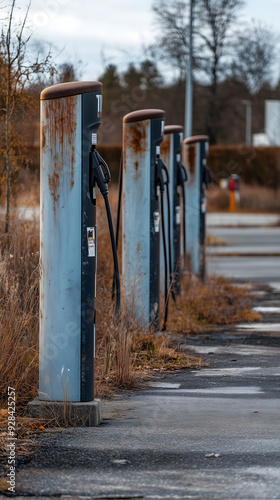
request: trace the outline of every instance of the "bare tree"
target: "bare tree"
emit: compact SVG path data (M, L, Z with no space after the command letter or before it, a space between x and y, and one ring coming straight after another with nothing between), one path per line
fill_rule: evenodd
M241 0L197 0L197 10L196 15L197 21L196 26L197 40L198 38L197 50L200 55L198 61L198 66L210 80L210 93L207 129L210 138L210 142L215 143L217 138L217 131L219 119L219 104L217 101L217 91L219 79L224 75L229 67L229 61L231 57L231 48L234 37L233 28L234 27L238 12L244 2Z
M151 55L156 59L160 60L166 64L171 65L173 70L178 70L178 79L183 80L186 75L186 64L188 52L188 33L187 6L186 2L179 0L169 1L171 0L156 0L153 5L153 10L155 13L155 23L159 30L156 42L156 44L150 47Z
M196 45L196 55L198 62L198 67L204 71L207 75L214 90L216 86L220 75L224 74L225 70L228 66L228 60L231 54L230 48L234 37L233 29L237 18L237 13L244 3L243 0L196 0L196 21L195 25Z
M271 79L273 72L273 67L276 60L277 46L277 38L273 31L266 25L260 22L256 23L253 19L251 24L247 24L238 35L237 42L235 48L236 51L232 67L234 75L240 80L247 84L248 90L254 93L258 92L264 84Z
M229 48L232 44L233 30L239 9L243 4L243 0L195 0L194 31L194 68L196 77L209 87L208 131L211 142L216 142L216 126L218 114L217 98L217 87L219 80L229 66ZM185 17L187 4L177 0L156 0L153 7L156 14L156 21L163 34L160 34L156 45L161 46L159 50L165 54L165 58L172 64L176 63L181 77L185 75L187 63L188 49L188 25Z
M9 9L6 19L3 22L0 38L1 85L0 89L1 105L2 104L0 117L2 124L2 148L4 161L2 167L2 177L5 176L6 192L6 219L5 232L9 231L11 190L11 177L13 172L16 168L22 154L22 138L19 132L15 133L15 123L20 113L22 117L26 113L30 103L26 98L26 89L39 75L48 71L52 71L50 50L42 59L40 53L36 55L28 53L32 33L27 24L30 2L25 12L23 18L18 24L15 19L16 0L12 0Z

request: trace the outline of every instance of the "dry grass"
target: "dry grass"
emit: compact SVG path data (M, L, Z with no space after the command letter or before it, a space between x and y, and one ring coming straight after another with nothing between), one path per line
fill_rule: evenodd
M38 441L35 439L38 432L43 432L46 428L46 422L42 420L29 419L29 418L22 416L17 419L17 458L23 458L35 452L38 447ZM6 409L0 409L0 452L3 457L6 457L10 454L6 447L7 428L8 410Z
M176 304L170 300L170 306L167 329L173 333L192 334L202 333L217 325L226 325L231 323L247 321L256 321L260 319L260 315L251 310L252 304L252 300L246 288L235 287L222 277L210 277L203 283L193 276L187 275L183 278L181 295L177 297Z
M39 237L36 223L18 224L14 222L11 227L11 231L8 237L2 233L0 251L0 335L2 348L0 352L0 371L1 375L0 382L1 395L5 401L7 384L14 387L18 395L18 412L22 411L21 401L25 402L33 398L36 393L38 374L38 329L39 307L39 293L38 289L39 277Z
M170 339L164 335L154 335L152 336L146 333L143 333L135 338L135 344L134 349L137 354L135 362L140 364L136 368L140 371L144 371L145 374L151 370L157 371L185 369L192 368L190 369L199 368L205 364L201 358L196 358L190 355L185 354L183 350L183 346L178 345L174 349L174 342L170 342Z
M241 183L240 190L240 203L236 206L237 212L273 212L280 213L280 191L260 186L251 186ZM226 189L221 189L213 184L210 187L207 197L207 211L229 211L229 191Z

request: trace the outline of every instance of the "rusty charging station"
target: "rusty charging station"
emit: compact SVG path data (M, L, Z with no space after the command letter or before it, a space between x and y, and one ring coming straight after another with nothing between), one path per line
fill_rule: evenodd
M183 127L179 125L170 125L164 127L164 137L161 146L161 157L168 170L169 176L169 192L167 188L164 203L166 229L166 234L168 234L169 250L169 266L170 270L169 281L169 287L171 287L172 293L178 294L180 289L180 284L181 272L183 265L183 260L181 257L181 247L185 248L186 241L185 218L185 183L187 179L186 171L181 162L181 155L183 136ZM161 276L164 276L164 255L162 239L161 240Z
M122 264L124 295L125 302L128 309L132 308L140 322L158 328L159 324L159 291L160 269L160 231L162 227L161 222L161 211L164 187L160 158L160 145L163 139L164 119L164 111L156 109L144 109L127 114L123 119L123 236L122 249L123 259Z
M205 191L208 187L210 180L210 173L206 163L206 159L209 146L209 140L208 136L201 135L187 138L183 141L182 154L183 164L187 170L188 180L186 184L186 225L187 241L186 250L187 254L190 258L191 270L196 273L202 278L204 278L205 272L205 225L206 203L206 195Z
M40 261L41 265L40 292L39 377L39 399L29 403L29 413L34 416L46 411L46 404L61 402L72 402L71 411L77 414L84 425L97 425L100 420L100 401L94 398L95 317L97 233L96 218L96 186L100 189L105 201L113 249L115 274L117 278L117 299L116 310L119 306L119 288L118 268L108 196L109 169L96 150L98 128L101 122L102 108L102 84L98 82L71 82L50 87L41 92L41 154Z

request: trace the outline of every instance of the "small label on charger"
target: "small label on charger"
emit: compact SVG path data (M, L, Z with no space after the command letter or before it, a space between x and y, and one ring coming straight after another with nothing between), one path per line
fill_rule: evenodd
M207 200L206 197L203 197L201 201L201 211L202 213L206 213L206 204Z
M175 207L175 219L176 225L180 225L181 220L180 213L180 207L179 205Z
M158 211L156 211L153 213L154 219L154 229L155 233L158 233L159 232L160 222L160 215Z
M100 118L101 118L102 114L102 94L98 94L97 96L96 94L97 102L97 117Z
M95 231L94 227L88 227L87 230L88 251L88 256L91 257L95 257Z

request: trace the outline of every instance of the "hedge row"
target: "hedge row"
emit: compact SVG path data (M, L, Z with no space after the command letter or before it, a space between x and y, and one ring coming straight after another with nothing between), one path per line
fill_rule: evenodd
M238 174L244 183L251 185L256 184L276 189L280 187L280 147L248 147L243 145L241 146L210 146L207 162L211 172L213 181L218 184L221 178L227 178L232 174Z
M218 184L221 178L227 178L234 173L240 175L241 179L247 184L256 184L276 189L280 187L280 147L247 147L243 145L241 146L210 146L207 162L211 172L213 181ZM122 153L122 148L120 144L103 145L101 143L97 148L100 154L108 164L111 174L113 182L117 182ZM32 164L31 168L35 170L39 169L39 148L30 148L29 153L32 160Z

